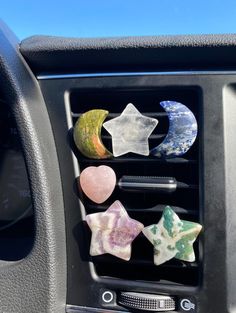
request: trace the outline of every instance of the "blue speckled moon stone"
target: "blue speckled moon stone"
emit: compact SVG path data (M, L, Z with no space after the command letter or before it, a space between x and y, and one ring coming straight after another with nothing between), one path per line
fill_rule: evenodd
M181 156L189 150L193 144L197 136L198 128L196 119L194 115L186 106L181 103L173 101L163 101L159 103L168 114L169 122L169 128L168 133L163 142L159 145L151 150L151 154L158 157L171 158Z

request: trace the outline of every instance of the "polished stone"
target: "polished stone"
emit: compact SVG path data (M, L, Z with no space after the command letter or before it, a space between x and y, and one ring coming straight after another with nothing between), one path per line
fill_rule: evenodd
M92 166L88 167L83 170L80 175L80 184L81 188L86 195L90 199L94 202L99 204L104 202L110 197L114 190L116 183L116 175L113 169L108 166L102 165L98 167Z
M173 211L171 207L166 206L160 221L156 224L151 225L143 229L143 233L147 238L154 246L154 262L157 266L173 258L175 258L184 261L191 262L195 261L195 255L193 245L202 228L200 224L190 221L180 220L177 214Z
M192 146L195 141L197 134L198 128L196 119L194 115L190 110L190 109L181 103L173 101L162 101L160 104L168 114L169 122L169 128L168 133L163 142L155 148L151 150L151 154L158 157L169 158L181 156L185 154Z
M120 116L113 119L104 123L103 126L111 135L112 139L113 155L116 157L123 155L130 152L136 153L136 154L148 156L149 154L149 148L148 139L151 134L158 123L157 119L147 117L141 114L136 108L133 104L129 103L124 110Z
M129 217L128 214L120 201L115 201L105 212L99 213L90 214L86 216L86 220L92 232L92 235L90 249L90 255L93 256L101 255L106 253L110 254L127 261L130 260L131 254L131 244L138 235L142 230L144 226L139 222Z
M107 116L109 112L105 110L96 109L85 112L78 119L74 127L74 133L73 131L74 140L75 144L80 152L86 157L93 159L104 159L111 158L112 154L107 150L102 141L101 135L101 131L102 125Z

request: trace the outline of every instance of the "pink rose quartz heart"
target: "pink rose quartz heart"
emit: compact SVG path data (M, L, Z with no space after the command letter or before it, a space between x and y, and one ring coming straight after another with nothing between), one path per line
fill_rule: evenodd
M98 167L91 166L86 168L81 172L80 177L80 184L81 188L88 198L94 202L99 204L105 202L110 196L114 190L116 183L116 175L113 169L107 166L103 165Z

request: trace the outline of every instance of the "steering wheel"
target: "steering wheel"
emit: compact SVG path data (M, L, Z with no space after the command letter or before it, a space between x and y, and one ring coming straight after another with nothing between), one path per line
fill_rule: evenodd
M30 183L35 219L35 236L33 248L26 258L19 261L1 261L0 266L0 312L22 312L46 312L55 313L65 312L66 294L66 271L65 230L63 198L57 155L51 127L45 104L37 81L27 65L19 51L19 41L4 24L0 24L0 72L1 76L0 91L14 117L22 144L25 159Z

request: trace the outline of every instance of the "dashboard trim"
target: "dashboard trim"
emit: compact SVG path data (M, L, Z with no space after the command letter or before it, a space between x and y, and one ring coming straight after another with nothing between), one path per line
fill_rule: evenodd
M160 76L165 75L169 76L188 75L236 75L236 71L222 71L218 70L220 71L173 71L167 72L163 71L151 72L118 72L96 73L85 73L63 74L53 74L38 75L37 78L39 80L63 79L84 78L108 77L134 76L146 76L144 75L151 76Z
M80 306L71 305L67 305L66 308L66 312L69 313L124 313L124 311L111 310L105 309L96 308Z

